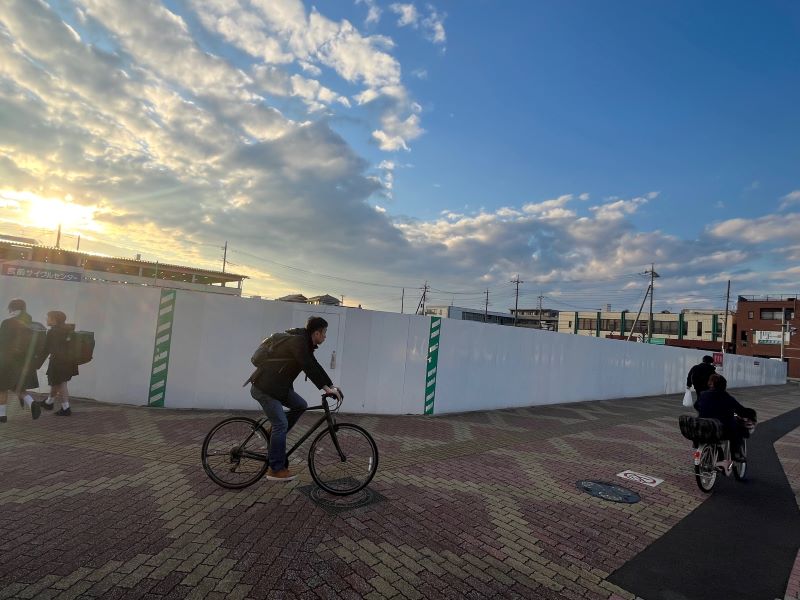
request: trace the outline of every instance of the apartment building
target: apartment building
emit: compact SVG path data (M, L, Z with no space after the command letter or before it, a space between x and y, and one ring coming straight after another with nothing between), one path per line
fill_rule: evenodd
M678 313L662 312L653 314L652 343L688 347L709 350L721 350L724 337L727 346L725 351L733 351L733 313L729 312L726 326L725 310L709 310L685 309ZM637 313L629 311L578 311L572 312L560 311L558 323L558 331L564 333L616 339L636 339L642 341L647 340L649 313L642 313L637 320Z
M787 373L790 378L800 378L800 325L797 312L798 304L796 296L739 296L736 311L736 325L735 329L736 353L762 359L771 359L784 360L787 364Z

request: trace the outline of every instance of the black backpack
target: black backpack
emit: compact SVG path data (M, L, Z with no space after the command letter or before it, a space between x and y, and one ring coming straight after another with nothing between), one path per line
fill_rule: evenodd
M290 329L284 332L278 332L274 333L262 341L251 357L251 363L257 368L244 383L243 386L254 381L268 362L288 361L292 358L275 358L275 350L296 336L305 334L305 329L301 328L295 329Z
M46 328L41 323L35 322L28 324L22 322L16 330L11 343L11 353L30 364L36 365L38 361L44 354L46 342Z
M68 339L69 349L69 353L76 365L82 365L90 362L93 358L93 353L95 346L94 332L88 331L72 331L69 335Z

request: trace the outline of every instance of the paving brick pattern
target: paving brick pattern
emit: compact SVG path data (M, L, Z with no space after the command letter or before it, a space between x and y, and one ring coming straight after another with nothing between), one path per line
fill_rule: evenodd
M207 430L228 413L120 407L77 400L69 420L46 413L35 423L11 401L8 421L0 429L0 598L241 598L504 598L633 600L633 595L607 582L607 577L686 516L706 497L695 489L688 444L679 434L675 417L683 412L678 395L431 417L345 416L372 431L381 451L381 464L373 485L387 500L332 517L296 489L311 482L307 473L288 485L263 480L245 491L227 491L207 479L199 463L199 446ZM736 395L744 404L754 406L763 420L797 407L800 397L797 385L741 390ZM640 493L642 501L632 505L613 504L592 497L575 488L579 479L613 480ZM796 492L800 489L800 433L794 432L776 446ZM666 480L655 489L614 477L627 468ZM786 592L786 598L800 598L800 562Z
M800 430L795 430L777 442L775 445L776 450L792 487L800 508ZM798 551L798 555L790 578L785 597L785 600L800 600L800 551Z

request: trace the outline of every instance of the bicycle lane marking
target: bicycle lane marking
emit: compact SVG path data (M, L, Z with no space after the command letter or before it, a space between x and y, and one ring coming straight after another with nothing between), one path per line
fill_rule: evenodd
M430 415L434 413L434 406L437 374L438 362L438 352L440 343L441 321L441 317L432 317L430 330L426 372L426 378L424 408L424 415Z
M748 442L748 480L742 483L735 481L733 477L720 476L712 494L690 514L638 555L608 577L608 581L647 600L703 600L717 598L749 600L782 598L797 555L800 527L796 498L774 447L776 441L800 425L800 407L775 417L760 425Z
M165 394L169 363L169 357L176 300L176 291L162 288L160 298L159 309L156 326L150 385L148 393L148 406L164 407Z

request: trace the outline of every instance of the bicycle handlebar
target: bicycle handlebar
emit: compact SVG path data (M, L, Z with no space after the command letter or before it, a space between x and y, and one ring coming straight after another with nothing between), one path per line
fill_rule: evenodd
M331 398L336 399L336 406L332 410L337 412L343 402L344 396L343 392L339 388L339 395L332 393L326 392L322 392L321 397L324 403L327 398Z

